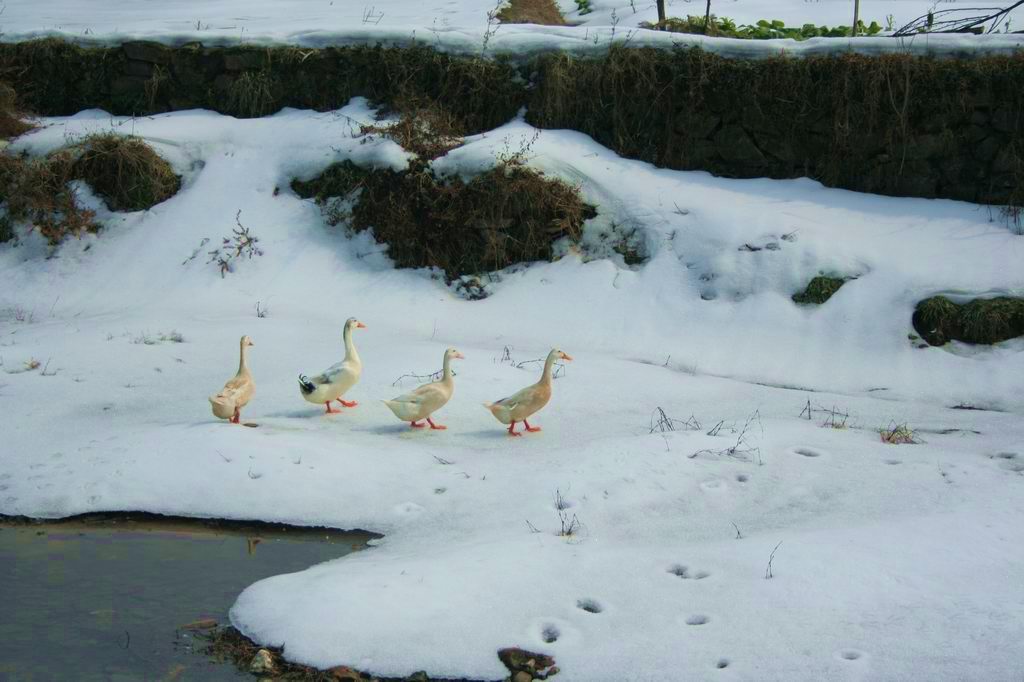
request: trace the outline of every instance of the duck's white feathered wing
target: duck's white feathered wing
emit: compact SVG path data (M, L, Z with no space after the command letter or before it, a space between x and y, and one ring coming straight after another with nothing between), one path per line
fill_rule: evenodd
M435 404L446 400L446 396L441 387L436 384L426 384L410 392L389 400L383 401L396 416L404 421L414 421L422 418L434 410L430 408Z
M511 422L512 411L525 400L529 393L531 387L527 387L507 397L491 403L484 403L484 406L502 423L507 424Z

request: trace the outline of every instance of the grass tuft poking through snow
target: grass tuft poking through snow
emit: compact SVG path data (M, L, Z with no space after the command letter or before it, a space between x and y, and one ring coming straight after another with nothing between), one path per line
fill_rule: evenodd
M847 280L843 278L824 276L815 276L808 284L804 290L793 295L792 300L799 304L823 304L835 294L843 285Z
M0 201L6 202L7 214L13 221L26 221L54 246L70 236L79 237L99 230L95 212L82 206L73 181L83 180L116 211L135 211L147 209L173 196L180 187L180 180L169 164L140 138L107 133L86 136L78 142L41 157L0 155Z
M879 430L879 432L882 442L893 445L910 444L916 444L920 442L916 439L914 431L905 422L901 423L892 422L886 427Z
M939 346L954 340L977 344L992 344L1024 336L1024 298L1000 297L975 299L960 305L943 296L934 296L922 301L916 306L912 319L913 326L923 339L933 346Z
M433 160L464 144L465 125L449 111L437 103L413 98L399 100L392 108L401 113L397 121L361 126L360 133L366 135L382 135L394 141L404 149L415 154L422 160Z
M428 164L412 164L408 171L366 170L348 161L335 164L310 181L293 181L292 187L300 197L317 199L331 223L342 222L346 216L338 211L335 199L354 201L348 221L356 232L372 229L376 240L388 244L388 254L399 268L437 267L449 282L463 276L501 270L515 264L553 260L553 244L564 237L578 242L584 221L596 215L594 209L583 202L579 188L526 167L517 159L510 159L466 181L458 177L438 179Z
M77 155L72 172L74 178L84 180L99 195L104 198L113 211L133 211L146 210L176 194L180 187L180 180L169 164L146 143L137 137L107 133L89 136L73 147L73 152Z

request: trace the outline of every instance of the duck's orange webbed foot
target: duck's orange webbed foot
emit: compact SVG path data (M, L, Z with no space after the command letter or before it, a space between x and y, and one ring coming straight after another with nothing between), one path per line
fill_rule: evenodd
M510 425L507 432L511 436L515 436L517 437L522 435L522 434L514 431L514 429L516 422L513 421Z
M538 432L542 430L542 428L538 426L536 427L531 427L528 422L529 421L524 420L523 422L527 431L530 432Z
M426 421L429 423L431 429L436 430L446 430L448 426L435 424L429 417Z
M331 409L331 405L330 402L326 402L325 405L326 411L325 409L325 414L330 414L339 413L342 411L338 410L335 410Z
M357 406L359 402L353 401L346 401L338 398L338 402L343 406L347 408L352 408Z
M414 428L424 428L425 424L418 422L415 421L410 423L411 427Z

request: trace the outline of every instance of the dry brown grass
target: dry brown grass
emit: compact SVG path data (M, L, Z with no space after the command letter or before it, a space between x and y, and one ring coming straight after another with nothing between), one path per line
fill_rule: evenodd
M905 423L891 423L886 427L879 430L880 437L883 443L896 445L907 444L916 444L920 441L916 439L914 431Z
M5 83L0 82L0 139L6 140L17 137L34 128L34 126L22 120L22 114L17 105L17 96L13 88Z
M113 211L132 211L145 210L173 196L180 187L180 180L167 161L161 157L148 145L138 138L113 134L102 134L89 137L74 147L81 152L73 166L74 176L87 182L97 194L104 198Z
M393 108L401 113L399 120L391 125L379 125L361 126L361 133L365 135L383 135L393 140L406 150L414 153L423 160L431 160L437 158L462 145L464 141L465 127L454 115L436 103L430 102L401 101Z
M503 23L535 24L540 25L565 25L566 21L553 0L510 0L509 4L498 13L497 18Z
M578 188L513 162L504 162L466 182L460 178L438 179L425 163L414 163L409 171L363 170L348 162L334 165L314 180L293 182L292 187L301 197L317 199L334 225L344 220L356 231L371 229L377 240L388 244L388 254L398 267L438 267L448 280L495 271L520 263L553 259L553 243L563 237L578 241L584 220L594 216L593 208L583 203ZM349 198L355 202L349 214L332 213L332 198Z
M8 218L28 223L54 245L69 236L79 237L88 232L95 232L99 229L94 212L79 206L75 190L69 184L74 180L83 180L115 210L141 210L167 199L179 189L180 182L168 163L138 138L104 134L85 138L81 142L42 157L0 155L0 202L6 202Z
M15 220L28 222L52 244L57 244L68 236L80 237L87 232L95 232L99 226L94 222L95 212L79 207L75 192L68 185L73 178L73 155L64 149L45 157L33 159L0 155L0 200L6 202L8 215Z

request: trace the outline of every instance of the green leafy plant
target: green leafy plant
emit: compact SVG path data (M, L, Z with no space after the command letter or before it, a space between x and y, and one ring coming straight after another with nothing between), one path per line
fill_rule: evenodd
M657 23L644 22L641 27L672 32L744 39L764 40L769 39L785 39L804 40L817 37L846 37L850 35L850 26L829 27L824 25L805 24L800 27L787 27L782 20L760 20L751 25L747 24L737 26L732 19L710 15L708 18L690 15L684 19L673 17ZM883 28L875 21L866 26L863 21L858 21L858 35L877 35Z

